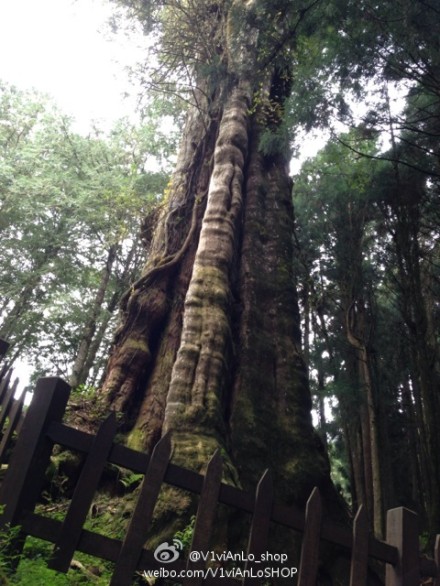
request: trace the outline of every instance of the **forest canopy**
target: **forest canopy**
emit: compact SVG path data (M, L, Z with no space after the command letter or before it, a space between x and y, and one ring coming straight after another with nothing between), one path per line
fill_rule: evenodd
M179 446L176 461L199 468L217 446L225 455L228 481L249 487L266 465L273 465L281 499L301 503L316 483L331 503L341 494L350 506L366 505L373 532L383 536L385 510L401 504L419 512L429 537L440 531L440 363L439 332L440 42L438 34L440 4L437 0L357 1L168 0L161 2L127 0L117 3L113 26L125 26L135 18L152 40L145 62L132 67L145 86L141 123L122 121L106 136L97 131L86 138L73 133L69 120L43 97L2 84L0 88L0 336L12 342L11 363L26 356L38 374L55 373L69 378L73 388L98 394L105 407L123 414L121 428L130 446L149 450L164 432L172 428ZM325 147L292 177L288 167L305 133L319 130L329 138ZM163 133L162 117L174 117L176 133ZM319 423L313 430L310 414L312 403ZM175 160L177 130L181 140Z

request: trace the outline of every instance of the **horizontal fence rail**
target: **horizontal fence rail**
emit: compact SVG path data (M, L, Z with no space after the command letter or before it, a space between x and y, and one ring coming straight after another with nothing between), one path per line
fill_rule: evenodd
M76 550L115 563L110 586L127 586L133 583L135 572L160 570L163 566L144 545L150 534L155 504L164 483L199 495L198 505L190 551L209 551L218 507L223 505L249 513L251 517L247 549L247 560L257 559L268 549L270 523L303 533L302 548L296 576L284 582L301 586L315 586L319 564L319 556L322 540L346 548L350 561L349 586L367 586L369 562L376 559L386 565L386 586L419 586L421 577L439 578L440 538L436 543L435 560L423 558L419 554L417 515L403 507L387 512L387 542L379 541L369 534L367 516L362 506L356 514L352 531L323 520L321 495L316 487L311 494L305 511L275 502L272 476L269 470L264 472L253 494L221 482L223 462L218 451L212 456L204 476L171 463L171 437L167 433L156 445L151 455L128 448L114 442L117 429L116 418L113 413L102 423L96 435L74 429L62 422L70 391L69 386L58 378L39 379L0 491L0 504L5 506L0 525L20 525L23 536L29 535L54 543L54 549L48 565L58 571L67 572ZM114 464L144 475L135 507L123 539L118 540L83 529L106 463ZM55 444L83 454L85 458L68 510L62 522L34 512L46 478L45 474ZM250 578L250 571L256 568L251 561L247 561L243 578L190 576L175 580L186 586L196 586L203 583L229 585L263 584L267 578ZM202 570L205 562L180 559L166 565L168 570Z

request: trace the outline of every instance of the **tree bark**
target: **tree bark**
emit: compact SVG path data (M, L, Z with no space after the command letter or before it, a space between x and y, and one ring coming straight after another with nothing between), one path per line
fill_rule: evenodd
M98 318L104 302L106 293L110 279L118 248L118 244L114 244L109 247L105 264L101 274L100 282L96 292L87 322L84 327L80 343L69 380L69 384L74 388L81 384L84 384L88 376L87 359L97 326Z
M392 213L392 235L394 240L400 290L399 302L400 310L408 332L415 410L420 437L423 447L421 455L429 464L429 471L425 481L427 518L430 535L435 535L440 527L440 435L438 431L438 421L440 414L440 402L438 396L438 390L440 383L440 375L438 371L439 357L438 347L433 342L429 325L427 305L429 294L423 286L422 269L422 256L419 242L421 237L420 216L421 196L425 178L416 176L406 185L400 174L396 173L396 188L395 193L390 194L390 206Z
M365 402L362 406L362 427L364 431L364 450L368 450L368 462L365 456L367 492L371 489L372 499L370 505L372 512L374 531L377 537L383 537L384 525L384 518L381 464L379 445L379 427L377 417L377 409L371 371L372 367L371 353L366 339L365 326L363 318L365 310L362 300L358 305L358 314L356 318L354 302L347 311L347 337L351 345L356 349L359 369L359 379L365 395ZM358 322L356 331L356 322Z
M293 270L293 223L292 184L288 174L288 148L264 155L260 149L260 136L269 123L274 125L274 111L279 115L288 90L280 91L277 69L258 71L258 31L247 13L254 9L254 2L232 2L232 6L244 14L238 31L232 8L226 14L223 39L226 74L212 89L201 78L196 93L197 107L190 110L175 173L167 190L167 201L152 240L149 260L142 275L122 298L122 322L116 334L102 390L107 406L121 413L130 446L148 450L166 430L173 430L174 462L200 470L218 447L225 460L225 480L252 490L268 466L274 471L277 496L285 501L304 504L314 486L319 486L334 517L346 514L331 483L326 452L312 426L310 393L301 348L298 305ZM263 105L255 106L255 97L264 94Z

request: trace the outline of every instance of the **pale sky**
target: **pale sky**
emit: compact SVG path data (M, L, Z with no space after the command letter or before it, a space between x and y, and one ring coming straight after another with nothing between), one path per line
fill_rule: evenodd
M140 60L145 53L142 35L132 35L128 38L122 34L112 35L107 23L113 8L110 0L0 0L0 79L16 85L21 89L34 88L52 96L62 111L76 118L75 130L86 133L95 119L99 127L108 129L117 118L131 114L135 108L135 90L129 85L127 72L123 68ZM325 139L316 137L303 144L301 160L314 153L325 144ZM128 100L121 96L128 91L132 92L133 98ZM299 164L298 160L292 164L292 172L297 171Z
M112 10L109 0L0 0L0 79L23 89L35 89L52 97L61 111L75 118L74 129L85 134L90 130L92 121L96 120L99 128L109 129L115 120L134 111L135 99L125 101L121 95L131 89L124 67L141 59L141 36L133 35L129 40L122 34L116 36L111 33L107 23ZM26 362L20 362L13 371L20 377L20 390L27 384L30 370Z
M140 37L133 35L129 40L121 34L116 37L111 34L107 22L112 10L109 0L0 0L0 79L12 83L22 89L34 88L44 93L50 94L63 112L73 116L77 121L76 129L86 132L92 119L101 120L103 126L108 128L113 120L134 110L134 100L128 102L122 98L123 92L129 88L124 66L137 61L141 58Z

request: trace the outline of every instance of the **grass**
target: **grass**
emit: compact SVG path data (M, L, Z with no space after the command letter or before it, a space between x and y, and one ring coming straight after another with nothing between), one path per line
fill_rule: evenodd
M28 537L17 569L15 573L6 572L8 579L5 584L25 586L62 586L88 584L95 584L99 586L108 586L112 569L110 564L84 554L76 553L73 566L66 574L62 574L48 568L47 562L51 554L53 545L49 543L32 537Z

